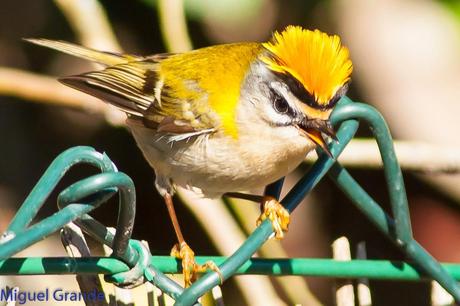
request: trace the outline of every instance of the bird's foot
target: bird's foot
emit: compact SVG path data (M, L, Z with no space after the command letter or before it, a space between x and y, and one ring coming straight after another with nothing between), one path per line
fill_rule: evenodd
M208 261L204 264L200 265L196 263L195 258L194 251L189 247L187 243L183 242L180 244L175 244L171 251L171 255L181 260L182 268L184 278L185 288L189 287L197 278L199 273L203 273L207 271L207 270L211 270L215 272L219 275L220 283L223 284L223 277L217 265L213 261Z
M269 219L272 223L272 224L276 239L282 239L284 236L284 232L287 232L290 221L290 216L288 211L283 207L279 201L272 197L264 196L261 204L262 212L257 221L257 226L261 224L265 219Z

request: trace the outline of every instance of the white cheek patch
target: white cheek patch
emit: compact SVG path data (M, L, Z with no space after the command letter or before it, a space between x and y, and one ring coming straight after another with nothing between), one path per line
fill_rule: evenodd
M263 111L266 115L267 118L269 122L271 122L276 125L287 125L291 123L292 122L292 118L287 114L282 114L276 111L273 107L273 105L271 101L268 102L270 103L264 103L263 106Z

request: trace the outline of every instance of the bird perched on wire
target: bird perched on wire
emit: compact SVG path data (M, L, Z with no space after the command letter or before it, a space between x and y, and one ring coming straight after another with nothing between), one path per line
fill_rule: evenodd
M40 39L28 39L33 43L49 47L104 65L105 69L59 79L62 83L116 106L127 114L127 123L137 143L156 175L155 186L165 201L179 242L173 249L173 254L181 259L186 286L194 279L196 272L209 268L219 271L211 262L201 267L195 263L193 252L184 240L174 209L172 199L175 185L198 190L204 197L216 197L226 194L240 196L236 192L264 186L286 175L300 164L308 152L319 146L330 155L324 136L335 137L335 133L329 122L329 117L337 101L345 94L349 84L352 67L348 49L342 45L339 36L329 35L318 30L310 31L297 26L288 26L284 31L275 33L270 41L265 43L239 43L218 45L178 54L160 54L149 56L140 56L98 51L65 42ZM259 221L269 218L272 222L276 237L281 238L289 223L289 214L278 201L269 197L260 197L263 210Z

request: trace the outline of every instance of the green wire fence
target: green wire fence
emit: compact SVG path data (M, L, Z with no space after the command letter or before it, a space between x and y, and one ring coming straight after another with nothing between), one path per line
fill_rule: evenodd
M135 190L133 182L126 174L119 172L107 156L89 147L75 147L64 152L55 159L26 199L7 229L0 238L0 275L61 274L105 274L107 280L121 286L127 286L147 280L176 300L175 305L194 305L199 297L220 283L219 274L209 271L186 290L164 274L180 272L180 264L175 258L164 256L152 256L145 246L136 240L130 239L134 224L135 210ZM406 195L402 174L394 151L392 139L388 127L379 112L369 105L353 102L346 97L341 100L331 116L332 123L336 126L341 125L337 133L338 141L330 144L333 159L321 152L317 161L280 202L292 212L305 196L327 174L377 228L405 253L410 262L398 262L382 260L353 260L345 262L326 259L302 258L280 259L255 259L251 257L273 233L272 226L269 220L262 222L231 257L197 257L198 264L211 260L218 264L224 280L239 274L293 275L324 276L339 278L358 278L408 280L434 279L460 303L460 289L456 282L460 277L460 264L440 264L413 239ZM336 160L357 131L360 122L366 123L370 128L377 142L384 165L384 169L392 210L392 216L387 215L381 208ZM73 220L84 232L113 249L112 257L60 258L11 258L16 253L55 232ZM64 189L58 196L58 212L30 226L31 222L59 181L72 166L79 163L85 163L97 167L102 173L81 180ZM106 227L87 214L105 202L119 192L119 208L116 232L112 234ZM265 193L279 198L283 179L266 187Z

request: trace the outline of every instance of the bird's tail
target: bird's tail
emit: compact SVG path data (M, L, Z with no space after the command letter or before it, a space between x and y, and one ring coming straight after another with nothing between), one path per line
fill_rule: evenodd
M26 41L39 45L47 47L106 66L103 70L89 72L73 76L59 78L59 81L66 85L91 95L115 106L127 113L138 117L142 117L145 111L151 104L154 100L154 89L148 90L149 87L155 86L157 74L157 62L154 58L148 59L136 56L100 51L88 48L62 41L58 41L43 39L26 39Z
M126 63L132 61L138 60L139 58L135 56L131 55L118 54L116 53L100 51L70 43L62 41L43 39L24 39L25 41L57 50L71 55L107 66L111 66Z

